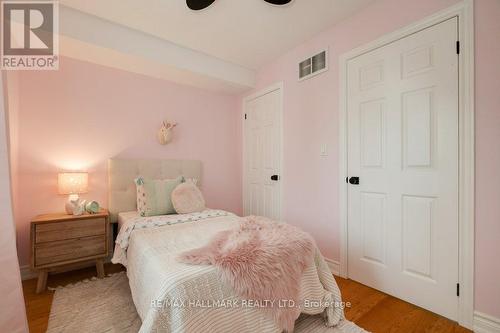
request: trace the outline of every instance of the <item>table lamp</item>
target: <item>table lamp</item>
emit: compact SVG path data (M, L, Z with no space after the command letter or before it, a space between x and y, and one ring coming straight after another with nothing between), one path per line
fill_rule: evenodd
M69 195L68 199L65 205L65 209L67 214L73 214L75 209L78 205L80 200L79 194L87 192L88 188L88 173L84 172L66 172L58 174L58 190L59 194L65 195Z

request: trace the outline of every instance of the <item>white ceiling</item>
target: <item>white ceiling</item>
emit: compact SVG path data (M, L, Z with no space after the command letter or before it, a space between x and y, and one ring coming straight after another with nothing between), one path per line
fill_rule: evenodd
M344 19L374 0L295 0L290 4L283 6L273 6L262 0L216 0L214 4L207 9L197 12L189 10L183 0L59 0L62 4L87 13L155 36L187 48L195 50L250 69L257 69L304 41L330 26Z

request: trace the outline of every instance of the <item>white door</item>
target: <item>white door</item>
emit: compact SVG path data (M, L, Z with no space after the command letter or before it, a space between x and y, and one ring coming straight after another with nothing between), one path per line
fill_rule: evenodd
M264 216L277 220L281 220L281 184L281 100L281 89L277 89L245 102L245 118L244 122L245 146L244 172L245 176L244 185L244 214Z
M348 276L355 280L455 320L458 315L457 283L458 279L458 56L456 52L457 30L457 19L453 18L350 60L348 64L348 176L359 177L359 185L348 183ZM355 177L349 182L356 183Z

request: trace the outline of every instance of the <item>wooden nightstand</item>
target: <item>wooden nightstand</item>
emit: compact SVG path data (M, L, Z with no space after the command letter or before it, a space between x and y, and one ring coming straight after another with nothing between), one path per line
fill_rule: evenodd
M37 287L37 294L46 289L48 271L57 270L73 264L95 261L98 278L104 277L103 259L109 255L110 232L108 210L102 210L97 214L90 214L78 216L68 215L64 213L39 215L31 223L31 268L39 272Z

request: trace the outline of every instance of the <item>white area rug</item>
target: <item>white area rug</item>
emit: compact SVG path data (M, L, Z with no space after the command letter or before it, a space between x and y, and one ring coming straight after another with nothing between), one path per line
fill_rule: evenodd
M131 297L127 276L124 271L102 279L85 280L76 284L56 288L52 305L47 333L99 333L103 332L110 333L135 333L139 331L141 325L141 321L137 313ZM345 321L336 328L325 327L324 322L320 315L316 316L309 316L301 315L296 324L295 332L310 333L347 333L364 331L351 322Z

